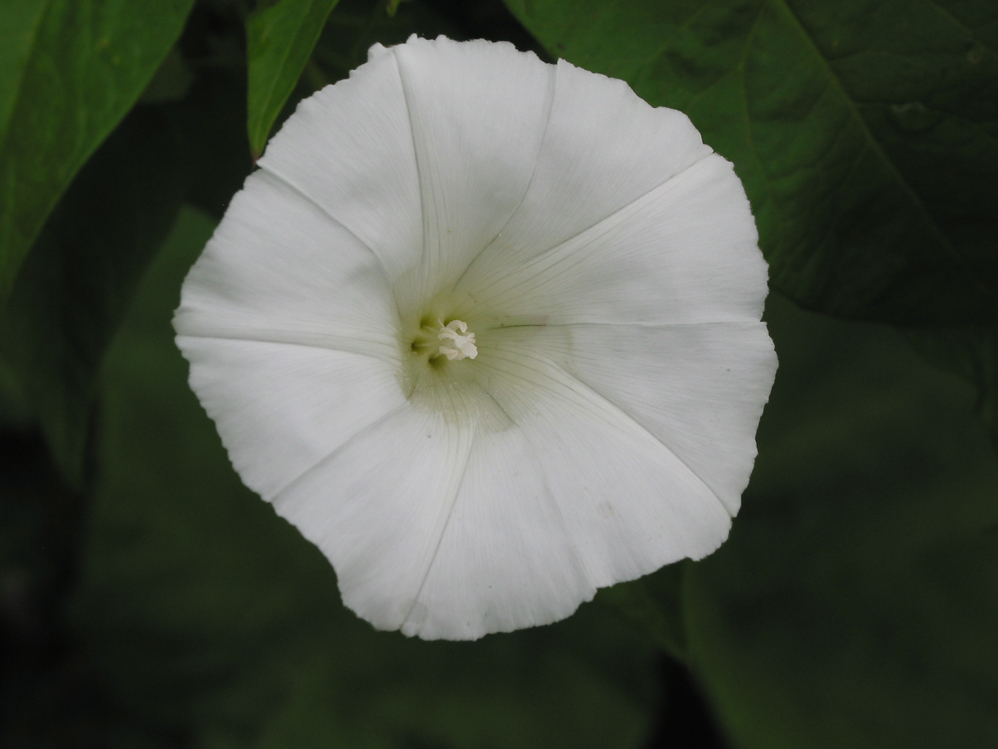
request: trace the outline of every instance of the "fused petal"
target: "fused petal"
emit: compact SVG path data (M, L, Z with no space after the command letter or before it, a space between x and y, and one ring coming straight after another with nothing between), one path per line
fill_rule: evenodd
M768 280L748 202L730 164L710 151L684 114L647 106L624 84L560 62L554 67L504 44L412 39L402 46L372 48L368 64L304 102L276 136L186 280L175 320L178 344L191 364L191 385L214 421L239 475L332 560L345 604L376 626L426 638L466 639L559 620L603 587L712 551L725 539L755 458L754 433L776 369L772 344L760 319Z

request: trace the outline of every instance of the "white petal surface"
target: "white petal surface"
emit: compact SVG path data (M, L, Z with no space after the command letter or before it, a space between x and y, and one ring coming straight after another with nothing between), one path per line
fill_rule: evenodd
M284 489L273 501L278 512L299 528L305 537L317 545L334 564L344 603L380 629L399 629L416 605L416 599L452 512L468 462L474 436L473 426L456 427L428 409L415 409L408 402L368 427Z
M405 402L394 367L367 356L296 345L178 336L177 343L191 364L190 384L216 426L236 470L248 486L267 500L365 428Z
M514 427L499 432L478 431L448 525L420 590L418 599L401 628L404 633L430 639L474 639L485 634L550 623L570 615L582 601L591 599L596 588L589 580L546 472L532 443L519 428Z
M414 267L420 259L422 242L422 217L412 133L406 103L395 55L376 44L371 50L369 62L353 71L348 79L327 87L302 102L269 144L258 165L285 180L341 224L375 252L393 280Z
M596 591L587 578L556 501L531 445L516 427L494 432L448 422L434 413L405 405L366 429L291 484L274 499L275 508L333 560L344 602L361 616L382 629L396 629L428 639L475 639L485 634L552 622L567 616Z
M757 452L754 434L776 372L776 354L763 322L742 323L711 323L677 326L643 325L584 325L511 328L491 332L484 345L514 346L542 352L565 372L606 399L665 445L711 489L733 517L737 513Z
M244 189L235 196L225 217L185 281L174 325L179 335L263 341L316 346L364 353L396 365L400 359L397 338L397 313L389 281L376 257L358 240L280 180L262 171L248 177Z
M527 192L537 161L553 96L555 68L540 61L532 54L519 53L511 44L480 41L458 43L442 37L432 41L416 39L392 49L397 58L408 106L422 198L424 255L413 295L437 293L441 284L454 282L478 252L497 236Z
M552 108L529 191L499 237L478 261L489 268L530 258L568 240L610 216L712 153L686 115L671 109L651 107L632 92L625 82L588 72L559 59Z
M599 587L634 578L689 555L697 559L719 546L730 526L729 514L709 488L684 463L629 416L553 364L515 345L493 345L482 377L495 385L494 396L516 424L497 431L448 421L430 410L405 405L368 427L279 493L273 504L334 562L345 604L376 626L426 638L473 639L488 633L547 623L566 617Z
M715 550L729 533L730 514L708 485L663 443L622 410L572 376L532 346L494 340L480 356L481 364L495 374L490 392L530 442L591 585L601 587L638 577L684 557L698 559ZM513 497L510 502L523 502L524 497Z
M465 639L561 620L602 587L640 576L679 559L704 557L725 539L755 458L754 433L775 372L775 354L760 318L768 279L748 201L731 165L706 147L684 114L647 106L623 83L561 63L553 67L506 44L411 39L404 46L371 48L369 63L302 103L270 145L187 278L174 322L180 348L191 363L191 384L218 429L238 473L333 561L345 604L379 628L427 638Z
M505 256L494 247L464 276L461 287L480 309L502 311L495 323L514 324L545 324L638 322L683 324L693 322L758 321L766 294L767 267L757 247L757 234L747 198L729 162L712 154L584 232L547 251L527 258L526 252Z

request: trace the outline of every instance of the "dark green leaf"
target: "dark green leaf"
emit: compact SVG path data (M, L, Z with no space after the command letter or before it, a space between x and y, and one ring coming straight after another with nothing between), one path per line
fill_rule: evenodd
M164 113L155 107L140 107L132 112L79 173L45 227L16 282L5 316L5 341L12 365L19 374L57 462L70 484L82 485L83 458L93 399L95 377L105 351L143 273L172 224L182 201L183 187L178 142Z
M674 659L682 661L686 660L686 635L681 602L681 593L686 562L670 565L640 579L620 584L598 591L595 601L614 608L634 624Z
M181 100L188 94L193 78L193 73L179 50L175 46L166 57L140 98L140 103L160 103Z
M86 497L66 489L50 459L49 451L40 433L30 428L11 428L10 423L1 423L0 428L0 558L0 625L4 634L0 644L4 667L0 673L0 747L64 746L94 745L74 740L72 725L80 716L79 700L67 699L60 662L70 649L62 623L62 606L78 574L79 551L86 521Z
M23 260L48 215L80 167L139 98L180 33L194 0L161 0L146 3L88 0L18 0L0 3L0 199L0 302L7 297Z
M989 429L994 446L998 450L998 326L966 326L951 328L918 328L905 330L906 338L926 360L938 368L955 373L973 385L978 394L976 410Z
M687 568L684 603L691 660L738 746L748 749L884 749L920 747L981 747L998 745L998 651L994 634L998 629L998 462L972 412L975 394L959 379L924 365L893 330L879 325L835 322L792 309L788 303L772 297L767 312L781 362L773 394L759 431L759 460L729 541L712 556Z
M233 195L241 186L253 167L246 139L246 83L244 77L223 67L204 67L193 82L186 98L165 108L179 134L187 178L186 201L220 219Z
M297 82L321 33L327 17L338 0L282 0L273 6L259 8L251 14L247 22L247 50L249 77L248 96L248 126L249 138L254 160L262 153L271 129Z
M648 102L686 111L711 146L734 163L752 202L774 286L808 308L845 316L897 322L993 322L998 320L998 57L995 52L998 6L991 0L933 2L929 0L853 0L831 4L822 0L718 0L655 4L640 0L507 0L510 7L551 52L588 69L626 79Z

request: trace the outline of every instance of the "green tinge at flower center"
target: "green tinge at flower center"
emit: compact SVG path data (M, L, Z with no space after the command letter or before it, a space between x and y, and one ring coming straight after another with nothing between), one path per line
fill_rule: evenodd
M490 393L497 385L494 370L480 361L489 358L483 346L488 347L488 323L472 305L460 304L449 296L441 295L422 307L421 314L404 315L400 334L403 357L400 383L407 398L414 406L439 414L450 423L491 431L507 429L512 423ZM483 325L483 339L477 340L474 328Z

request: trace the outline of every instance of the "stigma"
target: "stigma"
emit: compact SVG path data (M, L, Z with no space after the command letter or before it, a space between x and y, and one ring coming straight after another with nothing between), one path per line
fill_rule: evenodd
M475 334L468 331L468 327L465 322L455 319L440 328L436 338L440 341L437 355L444 356L449 360L461 360L467 358L473 359L478 355L478 350L475 344Z

